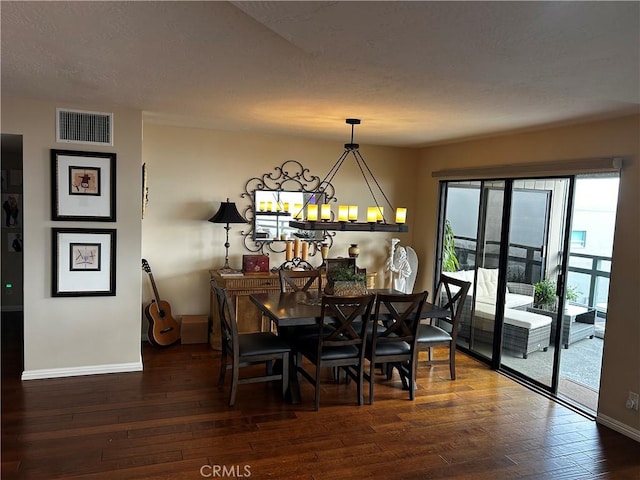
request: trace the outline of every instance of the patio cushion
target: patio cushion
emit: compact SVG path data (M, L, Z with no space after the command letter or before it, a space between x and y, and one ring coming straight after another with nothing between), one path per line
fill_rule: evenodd
M504 314L504 319L505 323L516 326L529 329L533 329L545 326L551 324L552 319L548 316L522 310L506 308ZM491 320L494 320L495 314L495 306L481 303L476 303L476 316Z

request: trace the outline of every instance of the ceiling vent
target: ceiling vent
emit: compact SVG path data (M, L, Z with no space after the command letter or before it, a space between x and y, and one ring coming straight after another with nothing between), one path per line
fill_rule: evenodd
M57 108L56 111L56 141L63 143L71 143L113 146L113 113L92 112Z

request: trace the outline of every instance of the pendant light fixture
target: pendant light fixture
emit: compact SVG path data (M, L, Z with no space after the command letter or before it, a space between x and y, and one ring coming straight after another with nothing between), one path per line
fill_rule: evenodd
M321 183L321 187L309 198L322 198L322 185L330 184L346 159L351 155L359 167L374 203L366 209L366 222L359 221L358 206L350 205L340 205L336 216L329 205L303 205L302 212L306 211L306 216L289 222L289 226L303 230L354 231L409 232L406 223L407 208L394 209L379 183L359 151L359 144L354 143L354 126L361 123L360 119L347 118L345 122L351 126L351 142L344 145L344 151L329 171ZM385 206L389 206L388 212L395 212L395 223L388 222L385 215ZM386 205L384 206L379 202L374 189L384 200Z

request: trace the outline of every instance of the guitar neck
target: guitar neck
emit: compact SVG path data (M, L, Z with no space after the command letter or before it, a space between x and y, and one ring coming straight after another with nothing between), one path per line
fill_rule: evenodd
M160 305L160 300L161 302L159 295L155 282L153 275L151 272L148 272L151 282L154 294L154 297L157 304Z

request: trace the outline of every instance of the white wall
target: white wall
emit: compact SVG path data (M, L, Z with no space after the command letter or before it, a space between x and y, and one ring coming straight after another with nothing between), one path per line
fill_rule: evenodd
M141 369L140 323L141 179L141 157L142 119L141 112L130 110L117 110L99 105L85 106L45 103L19 99L3 98L2 111L2 132L23 135L24 279L24 379ZM50 149L67 149L85 151L117 152L117 222L51 222L50 191ZM63 298L51 296L52 255L51 250L51 229L57 227L98 228L117 228L116 297L83 297ZM114 147L105 147L55 143L55 107L77 108L86 110L114 112Z

